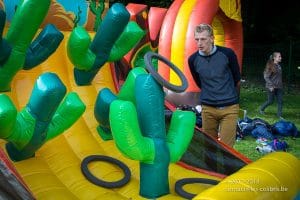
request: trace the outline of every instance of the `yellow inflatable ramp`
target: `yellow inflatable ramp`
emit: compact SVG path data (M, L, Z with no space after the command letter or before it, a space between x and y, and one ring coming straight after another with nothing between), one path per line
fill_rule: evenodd
M229 199L233 200L266 199L279 200L288 199L293 200L298 192L299 195L300 189L300 164L299 160L290 154L285 152L276 152L267 155L255 162L249 164L237 172L225 178L222 182L198 195L193 199L198 200L210 200Z

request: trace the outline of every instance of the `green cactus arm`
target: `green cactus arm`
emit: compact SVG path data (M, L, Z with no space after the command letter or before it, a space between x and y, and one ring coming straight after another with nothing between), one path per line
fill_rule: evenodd
M171 162L177 162L181 157L186 150L192 138L196 121L196 117L194 113L190 111L186 111L176 110L173 114L167 136L167 143L169 148L170 154L170 158Z
M134 160L138 160L142 162L153 163L155 156L155 150L154 141L147 137L143 137L139 127L136 109L132 102L119 100L114 100L111 104L109 117L110 119L111 128L114 140L119 150L127 157Z
M26 52L28 47L35 35L40 25L44 19L49 9L51 0L21 0L19 4L15 14L11 22L10 27L7 33L6 37L10 44L17 50L21 52Z
M50 0L22 0L19 4L18 8L10 24L10 26L6 35L6 40L11 46L12 50L10 55L5 63L1 66L0 71L0 91L10 91L10 84L15 74L21 69L22 69L25 61L25 57L26 51L35 35L39 27L43 20L46 15L50 5Z
M0 95L0 138L5 140L14 144L14 146L18 149L22 149L29 142L32 137L36 121L33 117L28 111L26 107L21 112L17 113L17 111L15 107L7 95Z
M21 149L26 146L31 139L33 135L35 127L36 121L36 120L30 113L27 109L26 107L20 111L17 116L17 122L15 127L12 133L6 140L13 143L16 148L20 150Z
M67 52L68 56L71 61L75 66L75 68L82 70L89 70L92 68L96 58L96 55L91 51L89 47L91 43L91 39L89 35L86 30L82 27L76 27L72 32L69 39L67 43Z
M17 112L16 108L13 103L10 99L6 94L0 94L0 138L4 139L10 136L14 127L16 123Z
M63 33L62 33L52 24L47 24L43 29L36 37L33 41L28 48L26 52L26 57L25 62L23 68L24 70L28 70L33 68L45 61L51 54L53 54L60 44L64 37Z
M142 30L136 22L132 21L130 21L125 28L125 29L115 43L111 51L109 56L108 61L113 62L119 60L131 50L142 38L145 34L145 31Z
M12 49L10 56L9 55L8 59L2 67L0 67L0 90L1 92L5 92L10 90L10 84L13 78L18 71L22 68L25 61L25 53L20 53L22 52L15 51L15 49Z
M135 87L136 77L142 74L148 74L147 72L144 68L140 67L136 67L131 70L128 75L125 82L124 83L121 88L120 91L117 96L119 99L124 100L131 101L131 102L135 103Z
M62 103L60 105L54 115L48 127L46 141L47 141L53 138L62 133L69 128L78 120L85 110L86 108L85 104L82 102L77 93L73 92L70 92L66 97Z

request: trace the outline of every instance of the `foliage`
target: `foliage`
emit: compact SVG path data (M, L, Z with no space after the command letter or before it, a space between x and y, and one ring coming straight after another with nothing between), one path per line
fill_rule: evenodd
M245 42L254 42L262 44L266 44L267 43L271 44L276 42L287 41L291 38L299 38L300 21L298 16L298 12L297 1L289 1L286 3L276 3L272 0L257 1L249 0L241 1L242 5L242 9L241 11L243 20L244 36Z

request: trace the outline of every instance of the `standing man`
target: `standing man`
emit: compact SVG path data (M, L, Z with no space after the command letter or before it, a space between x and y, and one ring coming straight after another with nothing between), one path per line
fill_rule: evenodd
M236 129L239 110L239 85L241 77L240 70L236 55L232 49L214 45L214 36L212 27L208 24L201 24L195 27L194 37L197 44L198 50L189 57L188 62L192 76L197 85L201 90L200 97L200 101L202 108L202 128L204 132L214 137L219 139L226 144L232 147L234 144L236 137Z

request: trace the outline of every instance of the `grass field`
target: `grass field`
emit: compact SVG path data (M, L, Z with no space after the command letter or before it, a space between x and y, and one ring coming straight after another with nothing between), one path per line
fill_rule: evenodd
M273 124L279 120L276 115L277 107L277 102L275 101L272 106L267 107L265 111L265 115L259 114L258 109L261 104L267 99L267 95L265 89L262 84L254 84L254 82L245 80L247 81L241 84L240 97L240 108L247 110L247 116L252 119L255 118L260 118L266 121L271 124ZM283 118L288 121L294 123L299 131L300 129L300 94L299 90L294 89L290 89L288 93L286 88L283 98ZM247 136L242 140L235 142L234 148L245 155L250 159L254 161L263 156L263 155L255 150L256 145L257 147L256 139L251 136ZM288 151L295 156L300 159L300 138L298 134L298 138L294 139L286 136L285 141L289 144Z

